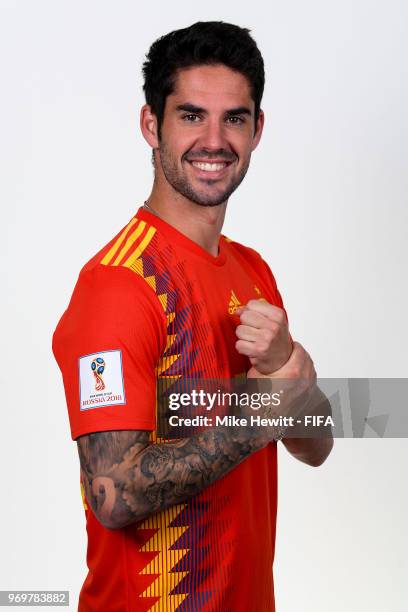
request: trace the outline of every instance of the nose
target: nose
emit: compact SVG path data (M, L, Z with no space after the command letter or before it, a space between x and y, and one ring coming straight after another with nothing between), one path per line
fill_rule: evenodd
M203 131L200 135L199 143L197 143L201 149L206 149L210 151L213 151L221 149L229 149L228 143L225 132L225 127L222 121L215 117L213 118L208 118L203 127Z

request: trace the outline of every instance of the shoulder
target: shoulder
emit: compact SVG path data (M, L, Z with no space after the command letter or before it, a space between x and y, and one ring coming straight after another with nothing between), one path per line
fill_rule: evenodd
M137 213L118 234L84 265L80 273L80 277L105 277L109 283L114 283L118 285L118 289L126 284L146 293L167 312L170 300L165 300L163 296L172 293L173 278L175 269L173 249L166 238L149 220L142 216L139 217L140 209ZM167 305L167 311L164 305L165 301Z
M89 271L100 264L107 267L132 269L132 266L135 262L149 246L153 240L155 233L155 229L147 223L139 218L135 215L130 220L117 234L94 255L82 268L81 273Z
M119 332L136 329L142 325L149 325L160 339L166 336L167 318L152 270L141 257L147 250L154 234L146 223L141 224L137 217L133 217L129 223L82 267L68 305L58 324L54 334L54 343L63 337L72 337L98 330L98 334L107 329ZM150 257L154 261L154 253L149 249Z
M129 299L134 295L143 295L150 299L162 310L159 292L157 288L157 277L160 266L161 251L162 247L155 228L144 220L140 219L136 215L82 267L74 292L84 294L91 290L106 297L110 294L117 297L128 295Z

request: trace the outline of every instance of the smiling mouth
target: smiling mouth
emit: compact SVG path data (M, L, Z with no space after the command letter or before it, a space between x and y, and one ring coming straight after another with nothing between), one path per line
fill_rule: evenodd
M199 170L210 173L213 172L219 172L223 170L233 162L207 162L193 161L187 160L191 165Z

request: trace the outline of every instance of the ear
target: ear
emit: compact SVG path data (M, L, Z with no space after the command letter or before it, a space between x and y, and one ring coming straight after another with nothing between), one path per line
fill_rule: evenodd
M257 147L261 138L265 121L264 112L260 108L259 116L257 121L256 128L253 138L252 151Z
M150 105L146 104L141 108L140 115L140 126L143 136L147 142L153 149L158 148L159 145L157 125L157 119L156 115L152 113Z

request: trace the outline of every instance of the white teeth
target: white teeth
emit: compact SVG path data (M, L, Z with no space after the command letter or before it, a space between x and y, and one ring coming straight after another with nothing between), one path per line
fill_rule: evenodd
M222 169L228 164L224 163L212 163L198 162L195 161L191 162L193 166L205 171L217 171Z

